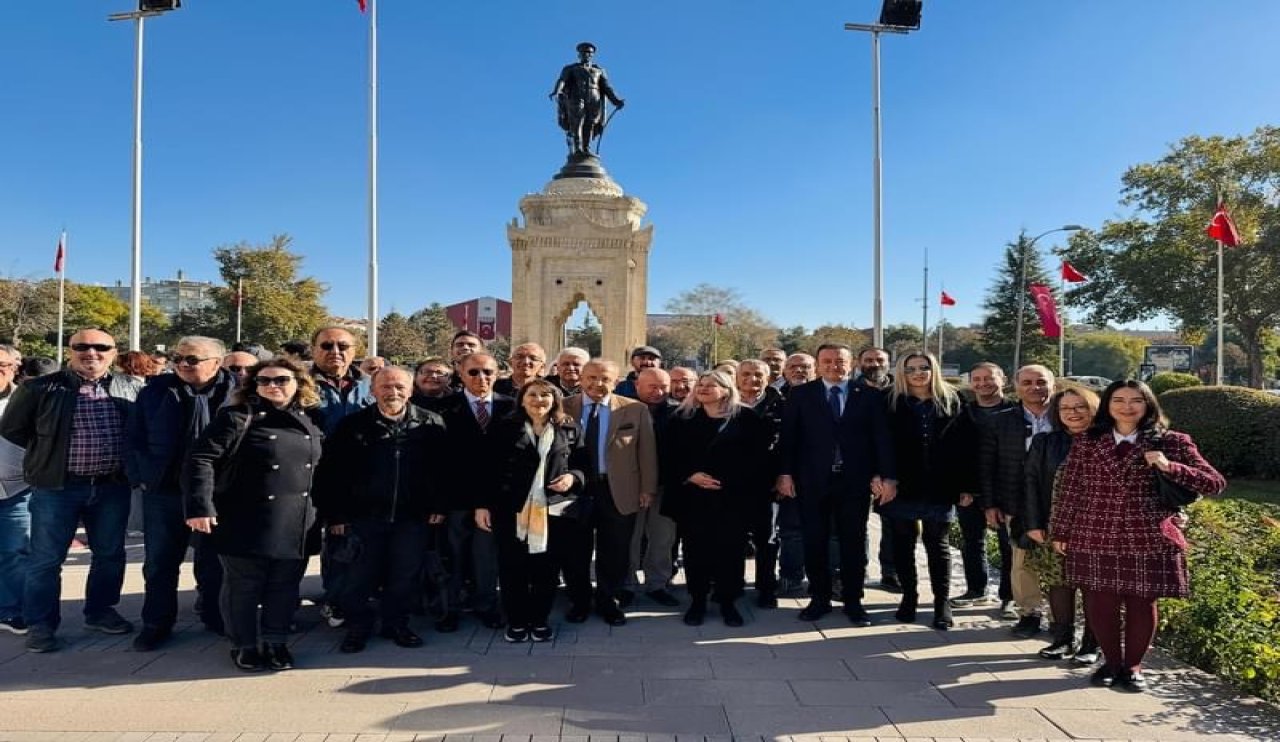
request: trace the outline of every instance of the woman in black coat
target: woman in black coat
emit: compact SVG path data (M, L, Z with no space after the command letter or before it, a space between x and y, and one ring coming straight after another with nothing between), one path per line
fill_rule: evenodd
M744 620L733 603L743 593L744 577L743 549L753 505L768 485L771 435L768 425L754 411L739 404L739 393L728 373L713 371L701 374L694 389L668 421L661 449L664 513L678 522L682 530L687 584L692 602L683 619L687 625L700 625L705 617L707 599L713 593L726 626L741 626Z
M901 356L896 367L893 386L888 396L890 426L899 477L895 496L886 501L882 493L877 510L893 532L893 557L904 593L895 615L903 623L915 622L918 605L918 577L915 558L917 540L924 543L934 601L933 628L946 631L954 625L949 599L951 554L947 539L956 504L968 506L978 488L976 461L977 430L954 389L942 379L935 357L924 351Z
M589 503L580 496L584 482L583 468L585 452L577 423L563 412L563 394L547 380L533 379L519 390L513 414L496 422L494 450L500 452L500 485L490 501L475 511L476 527L493 532L498 549L501 596L508 623L504 638L507 642L545 642L554 638L548 619L561 569L566 572L566 585L589 584L590 550ZM575 596L577 602L588 598Z
M313 473L320 457L323 434L313 413L319 401L311 376L290 360L276 359L255 364L234 395L197 440L181 474L187 521L193 531L211 534L225 573L220 599L225 627L233 644L232 661L244 671L291 669L294 663L286 644L309 554L316 552L312 529L315 517L311 494Z

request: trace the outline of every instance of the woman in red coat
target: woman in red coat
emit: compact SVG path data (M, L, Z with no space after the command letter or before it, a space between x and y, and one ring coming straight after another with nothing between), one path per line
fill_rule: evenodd
M1189 593L1185 542L1179 529L1181 512L1162 504L1157 494L1157 474L1202 495L1215 495L1225 488L1225 479L1203 458L1188 435L1166 430L1167 421L1148 385L1132 379L1114 382L1105 391L1092 427L1076 439L1061 472L1061 489L1049 526L1055 550L1065 555L1067 579L1087 592L1086 617L1103 650L1105 662L1092 676L1091 683L1139 693L1147 688L1140 665L1155 636L1158 597L1184 597Z

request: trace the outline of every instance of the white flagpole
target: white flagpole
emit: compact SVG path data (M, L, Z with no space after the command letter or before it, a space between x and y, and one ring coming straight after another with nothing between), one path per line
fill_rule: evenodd
M938 343L938 350L937 357L940 367L943 362L943 337L945 325L944 313L946 305L940 299L939 316L937 325ZM941 369L937 372L941 374Z
M65 229L61 233L60 246L60 253L61 257L60 264L58 291L57 348L57 362L60 367L62 365L64 353L65 297L66 257L67 251L67 233Z
M1060 378L1066 376L1065 347L1065 336L1067 329L1067 307L1065 289L1065 276L1060 268L1060 299L1059 320L1060 324L1059 341L1059 367L1058 374Z
M368 245L369 257L368 280L368 303L367 352L369 356L377 355L378 349L378 212L377 203L378 159L377 28L377 0L368 0L369 24L369 129L368 198Z
M1221 387L1224 383L1224 331L1223 327L1224 317L1224 273L1223 266L1224 246L1222 241L1218 239L1217 244L1217 343L1216 382Z

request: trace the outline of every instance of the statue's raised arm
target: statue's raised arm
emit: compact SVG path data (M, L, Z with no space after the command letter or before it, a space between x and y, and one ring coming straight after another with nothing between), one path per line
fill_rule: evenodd
M588 41L576 46L579 57L578 62L563 67L550 95L557 102L558 125L565 132L571 160L590 156L592 140L601 137L606 123L604 112L606 99L620 110L626 102L617 95L609 83L605 70L593 62L596 46Z

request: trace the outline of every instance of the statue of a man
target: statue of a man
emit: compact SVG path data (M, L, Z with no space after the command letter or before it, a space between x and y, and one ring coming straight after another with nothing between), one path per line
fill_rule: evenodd
M625 105L625 101L617 96L610 85L604 69L592 61L597 48L590 41L576 45L580 60L563 68L550 96L557 101L559 125L567 134L571 142L571 158L589 155L592 139L600 136L603 130L604 118L604 97L620 109Z

